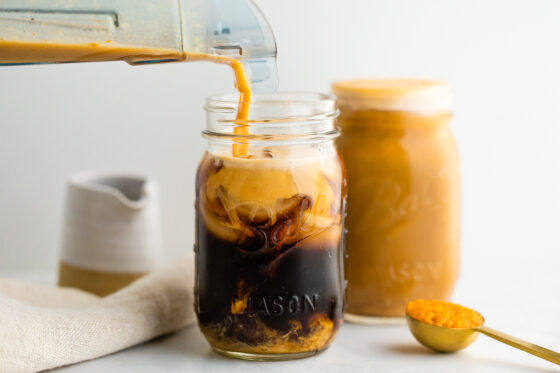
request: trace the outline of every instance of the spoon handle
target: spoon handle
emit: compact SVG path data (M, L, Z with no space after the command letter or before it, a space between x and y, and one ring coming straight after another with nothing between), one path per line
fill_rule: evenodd
M547 349L501 332L484 326L474 328L474 330L478 331L490 337L506 344L524 351L546 360L556 364L560 365L560 353Z

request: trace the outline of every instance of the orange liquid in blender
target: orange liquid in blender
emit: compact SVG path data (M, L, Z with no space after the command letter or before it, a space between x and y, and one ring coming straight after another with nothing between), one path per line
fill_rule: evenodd
M80 44L65 43L46 41L41 42L29 41L16 41L0 39L0 63L27 63L42 62L46 63L69 62L93 62L122 60L131 63L154 60L199 61L208 61L216 63L229 65L234 71L236 86L240 94L238 109L236 120L237 125L233 134L242 135L249 135L249 128L246 122L248 118L251 98L251 88L249 79L242 63L235 58L201 53L180 53L176 50L171 49L128 46L115 44L108 40L102 43L97 42ZM233 157L246 157L248 144L238 138L232 149Z

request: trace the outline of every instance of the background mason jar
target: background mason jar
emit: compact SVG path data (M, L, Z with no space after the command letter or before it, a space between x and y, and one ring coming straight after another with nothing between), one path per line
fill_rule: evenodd
M341 113L339 121L342 132L338 144L347 167L349 188L348 201L346 276L348 280L346 319L358 322L402 322L407 302L418 298L435 299L447 299L453 290L459 271L460 187L460 173L458 151L449 125L451 117L450 111L451 95L449 86L441 82L411 79L399 80L370 80L339 81L333 85Z

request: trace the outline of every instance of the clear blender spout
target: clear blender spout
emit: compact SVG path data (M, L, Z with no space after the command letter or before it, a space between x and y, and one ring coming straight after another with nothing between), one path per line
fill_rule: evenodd
M277 88L276 45L271 28L257 6L250 0L0 0L0 65L50 63L87 62L117 60L124 60L133 65L189 60L189 54L200 53L219 56L227 56L240 59L245 66L255 91L271 91Z
M260 10L252 0L180 0L182 18L184 47L185 51L227 56L241 60L247 70L254 90L258 92L275 91L278 85L276 58L277 52L275 37L268 22Z

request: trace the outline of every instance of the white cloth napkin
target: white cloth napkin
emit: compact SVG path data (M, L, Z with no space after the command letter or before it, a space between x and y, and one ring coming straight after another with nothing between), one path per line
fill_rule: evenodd
M193 258L189 257L168 268L157 271L142 278L125 288L105 298L100 298L78 290L38 285L0 279L0 372L34 372L92 359L121 350L169 332L177 330L195 321L192 289L194 282Z

